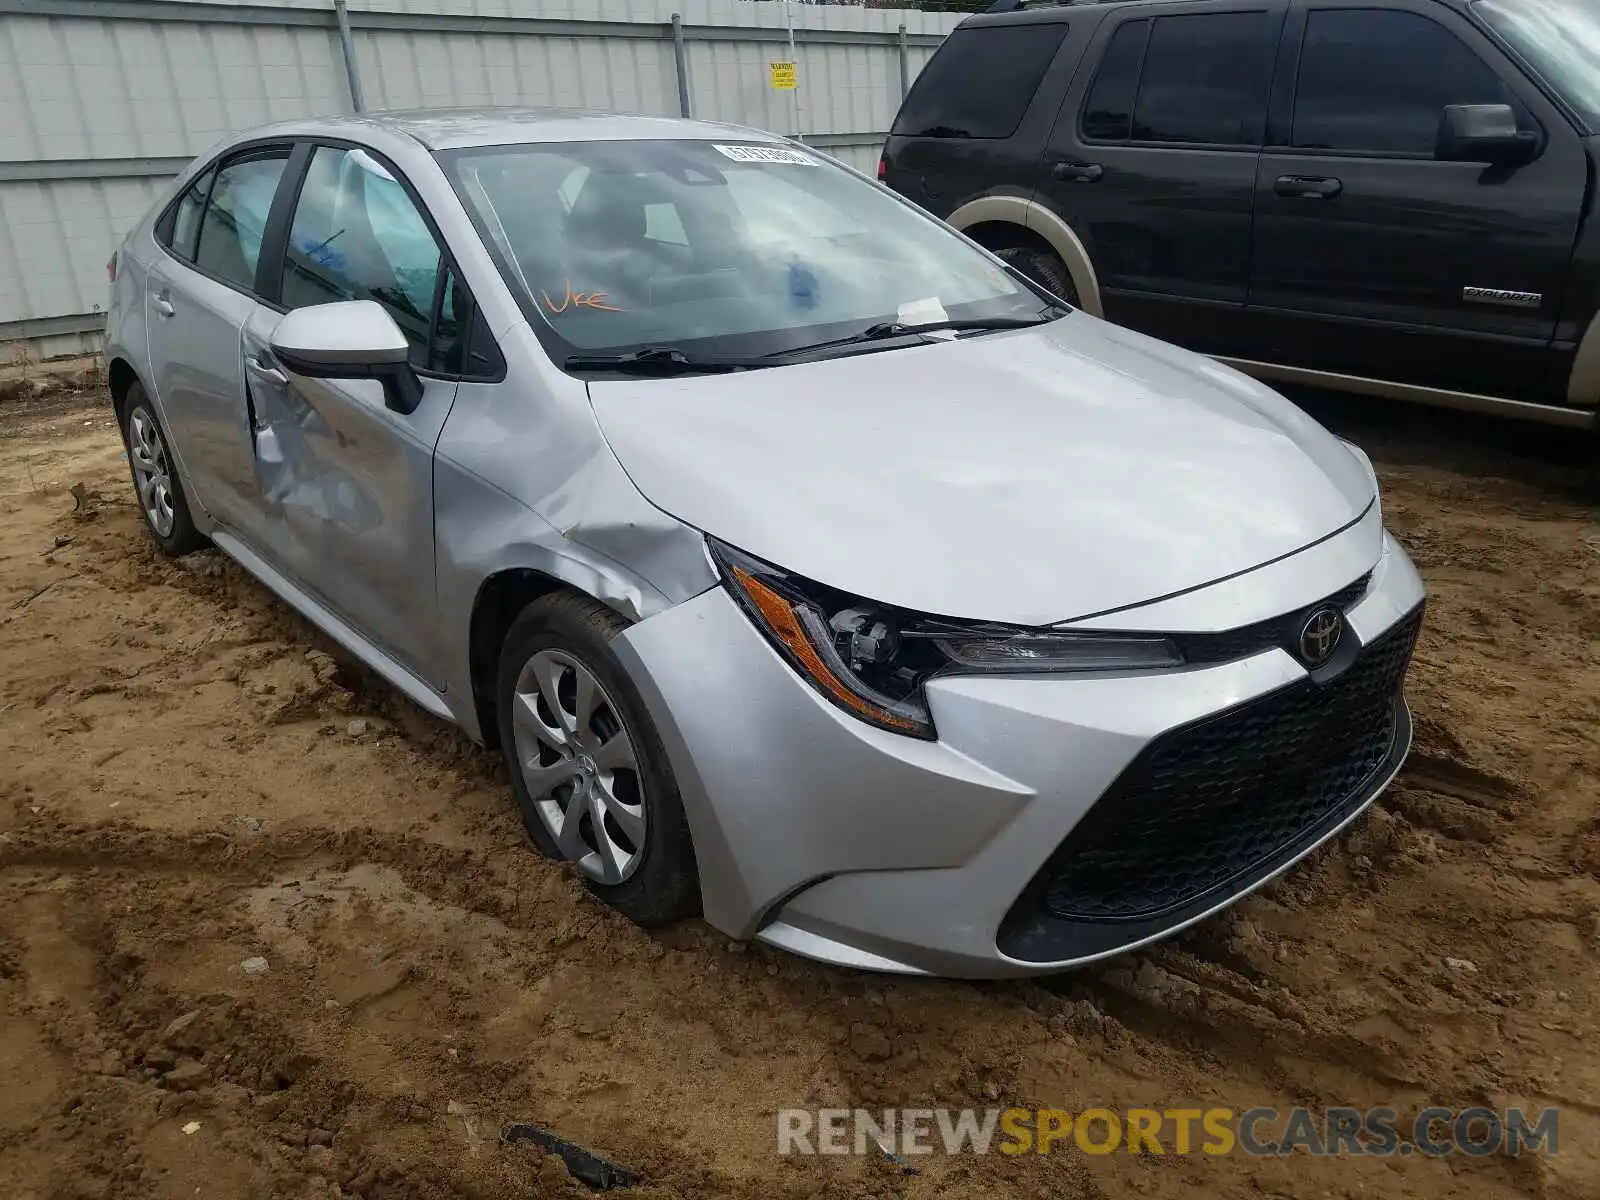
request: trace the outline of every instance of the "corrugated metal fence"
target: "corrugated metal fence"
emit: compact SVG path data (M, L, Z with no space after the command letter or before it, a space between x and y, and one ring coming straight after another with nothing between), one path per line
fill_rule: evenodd
M429 0L347 0L348 42L355 71L348 70L336 0L0 0L0 343L25 342L44 357L95 348L106 291L104 264L119 239L187 160L227 133L277 119L366 109L503 104L562 105L732 121L794 134L860 168L870 169L905 87L961 15L802 5L792 7L799 87L792 93L771 88L768 63L788 58L783 5L739 0L586 0Z

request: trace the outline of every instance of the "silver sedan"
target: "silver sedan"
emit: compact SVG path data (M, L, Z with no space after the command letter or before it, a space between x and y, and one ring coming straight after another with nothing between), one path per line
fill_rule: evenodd
M1412 738L1402 685L1424 602L1418 573L1384 528L1371 464L1275 393L1222 365L1077 312L874 182L801 145L735 126L566 112L456 111L285 123L238 136L200 156L114 256L105 357L148 532L172 555L213 543L419 706L505 754L520 814L536 847L581 872L597 896L648 927L700 912L717 929L839 964L899 972L999 977L1056 970L1145 944L1214 913L1291 866L1363 812L1397 771Z

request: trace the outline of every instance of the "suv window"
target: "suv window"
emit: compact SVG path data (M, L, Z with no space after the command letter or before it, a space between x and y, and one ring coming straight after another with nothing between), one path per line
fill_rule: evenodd
M390 312L412 347L412 364L427 368L442 259L440 248L406 189L377 158L362 149L320 146L314 153L293 215L281 288L281 303L290 309L344 300L372 299ZM444 289L453 310L456 289ZM444 314L453 322L457 312Z
M918 77L892 128L895 135L964 138L1008 138L1016 129L1068 30L1065 22L987 25L958 29L948 37Z
M287 163L287 149L255 154L223 165L217 173L207 205L199 223L198 241L193 260L198 268L247 292L254 290L264 230L278 183Z
M1298 148L1433 156L1443 107L1453 104L1510 103L1519 113L1519 124L1531 128L1531 119L1506 85L1484 61L1448 29L1421 15L1393 9L1314 10L1310 13L1302 45L1290 144Z
M1126 140L1129 136L1133 109L1150 26L1150 20L1127 21L1117 28L1104 52L1086 103L1082 120L1082 133L1087 138L1098 140Z
M1168 16L1154 20L1144 59L1132 125L1133 140L1184 143L1257 145L1262 137L1270 72L1268 15L1265 11Z

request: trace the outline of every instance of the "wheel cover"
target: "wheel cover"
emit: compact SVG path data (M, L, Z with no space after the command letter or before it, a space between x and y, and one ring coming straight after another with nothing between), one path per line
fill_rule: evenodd
M590 668L570 652L546 648L535 653L521 669L512 695L512 728L516 760L536 814L564 857L576 863L586 876L608 886L626 881L638 869L645 845L647 815L634 742L618 708Z
M161 538L170 536L176 523L172 480L168 455L158 427L152 415L143 407L134 408L129 419L129 452L141 509L152 530Z

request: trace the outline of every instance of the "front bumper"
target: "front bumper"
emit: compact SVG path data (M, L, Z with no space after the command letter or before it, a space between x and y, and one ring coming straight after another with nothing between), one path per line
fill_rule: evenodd
M714 589L625 631L614 644L661 732L694 835L707 921L733 937L755 937L813 958L866 969L970 977L1002 977L1060 970L1154 941L1225 907L1299 861L1361 813L1396 773L1410 745L1411 723L1394 681L1382 696L1393 719L1380 745L1370 736L1359 768L1317 786L1338 791L1280 838L1262 838L1248 811L1182 810L1188 790L1169 791L1150 811L1129 810L1126 840L1116 837L1127 784L1171 746L1183 761L1224 715L1237 714L1230 771L1248 780L1254 767L1251 715L1321 685L1288 653L1277 648L1234 661L1158 673L1042 678L955 676L934 680L927 692L940 739L926 743L869 727L832 706L794 674L722 589ZM1345 616L1363 651L1326 691L1399 638L1423 601L1422 581L1398 544L1385 534L1370 585ZM1198 857L1209 843L1211 857L1190 888L1168 884L1195 864L1182 859L1183 820L1191 820ZM1148 876L1144 894L1112 893L1118 871ZM1259 853L1242 852L1217 821L1248 830ZM1085 901L1083 885L1107 879L1106 895ZM1391 674L1397 682L1410 648L1408 639ZM1154 762L1168 782L1174 763ZM1317 691L1300 707L1317 709Z

